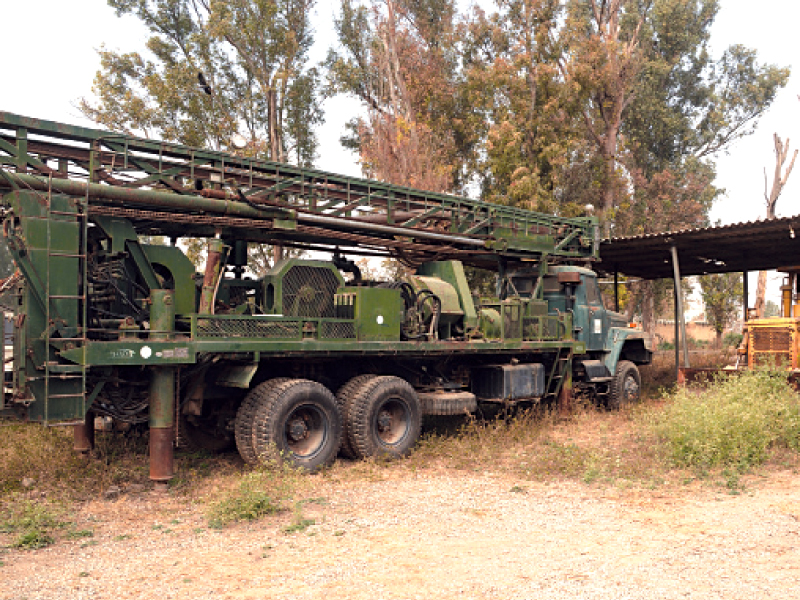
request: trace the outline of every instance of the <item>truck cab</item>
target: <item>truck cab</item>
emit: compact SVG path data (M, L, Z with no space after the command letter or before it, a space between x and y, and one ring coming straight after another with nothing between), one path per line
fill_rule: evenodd
M650 364L653 347L652 336L639 328L629 325L623 314L605 308L600 292L596 273L590 269L574 266L552 266L543 279L543 297L547 301L549 313L571 312L575 339L585 343L586 355L579 360L580 374L587 383L591 383L610 396L610 404L617 405L619 400L632 401L631 394L637 394L640 381L637 365Z

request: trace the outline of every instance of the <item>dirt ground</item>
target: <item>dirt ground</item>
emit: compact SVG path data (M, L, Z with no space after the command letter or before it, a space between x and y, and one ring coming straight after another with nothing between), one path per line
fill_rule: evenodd
M737 599L800 599L800 474L782 471L752 480L741 494L729 495L724 488L696 484L652 490L563 482L538 485L481 472L468 476L426 472L373 481L366 479L342 483L321 479L313 493L294 513L288 512L220 530L209 529L201 507L184 498L147 492L125 494L113 501L95 501L86 506L76 526L93 530L93 538L68 540L38 551L8 551L0 557L0 597L17 600L99 599L348 599L475 598L508 599ZM306 526L290 532L290 526L302 517Z

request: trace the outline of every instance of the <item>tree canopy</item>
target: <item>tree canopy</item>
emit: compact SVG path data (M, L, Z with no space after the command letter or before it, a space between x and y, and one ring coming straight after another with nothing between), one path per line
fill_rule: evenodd
M316 129L322 122L319 69L308 63L308 51L314 41L310 18L315 0L107 0L119 15L136 15L151 33L145 49L127 52L100 49L101 64L93 88L95 99L83 99L79 105L84 114L111 130L144 134L193 146L229 149L235 133L244 137L248 143L245 152L278 161L290 161L300 165L312 165L317 149Z
M356 152L366 176L435 191L478 194L486 200L567 216L582 214L592 205L607 235L641 234L708 224L708 210L721 191L715 186L716 157L753 130L789 77L789 69L759 62L756 51L736 44L713 57L710 47L711 29L719 10L719 0L496 0L488 10L450 0L341 0L333 25L338 39L321 64L309 64L314 0L107 0L120 14L136 15L152 32L145 48L127 52L100 49L101 67L94 84L95 98L81 101L82 111L112 130L139 132L192 145L226 148L236 132L248 139L247 153L308 166L315 160L322 97L343 94L355 99L363 111L351 124L343 146ZM630 300L654 314L661 295L654 286L644 285Z

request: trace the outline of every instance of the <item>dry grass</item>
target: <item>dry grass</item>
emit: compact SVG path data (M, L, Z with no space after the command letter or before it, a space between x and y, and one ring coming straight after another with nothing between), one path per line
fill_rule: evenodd
M478 416L426 418L423 437L410 457L393 463L380 460L356 461L339 460L333 467L313 476L288 473L279 468L253 471L235 455L176 454L176 477L170 485L170 493L196 502L212 523L220 526L239 520L255 518L278 511L286 512L324 487L329 489L365 481L404 478L415 474L443 472L492 473L524 481L544 482L566 480L624 488L678 485L699 478L714 485L733 486L728 464L705 465L702 474L689 463L677 463L664 433L665 418L675 412L675 405L692 402L685 392L647 392L644 403L616 413L585 406L567 417L544 409L489 413ZM5 426L0 443L0 510L25 501L57 503L68 512L76 511L82 501L101 498L109 486L119 486L124 493L133 483L149 487L146 437L98 435L98 448L90 459L80 459L73 453L70 429L48 429L33 425ZM763 456L767 466L751 464L762 472L772 466L800 468L800 451L784 443ZM662 355L649 369L661 378L663 390L672 381L672 363ZM711 393L693 391L701 399ZM713 364L714 357L704 359L703 364Z
M659 351L654 353L652 363L646 366L640 367L643 388L646 394L652 397L660 395L663 390L674 390L676 380L675 361L674 351ZM690 352L690 364L692 368L721 368L735 363L736 358L730 349L725 350L714 350L694 351Z
M664 479L661 461L654 448L652 435L639 431L636 416L641 409L614 413L585 407L566 418L553 412L530 410L507 416L500 415L489 420L463 419L456 435L434 429L428 432L415 452L407 461L409 468L420 470L433 467L478 472L498 472L533 481L578 480L589 483L601 481L618 484L635 482L647 484Z

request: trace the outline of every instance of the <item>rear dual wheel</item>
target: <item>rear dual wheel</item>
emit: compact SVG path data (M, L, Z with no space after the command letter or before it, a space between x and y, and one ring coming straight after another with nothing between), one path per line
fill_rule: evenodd
M348 401L352 398L359 392L360 388L379 376L372 374L363 374L352 378L345 383L338 391L336 395L336 403L342 417L342 433L341 444L339 452L344 458L356 458L357 456L350 442L349 424L347 416L348 410Z
M415 391L406 381L397 377L387 376L373 376L364 379L358 386L354 386L349 396L345 399L343 412L346 423L347 446L356 458L364 458L378 456L394 458L406 455L418 441L421 427L421 414L419 400Z
M362 375L351 380L340 389L336 398L321 384L308 380L278 378L261 383L248 394L238 411L235 425L236 443L242 458L250 464L287 461L292 465L312 471L332 463L341 446L345 455L355 458L365 458L373 456L398 457L406 455L419 439L421 424L420 404L416 392L407 382L397 377Z
M253 434L256 410L258 406L271 391L291 378L274 378L261 383L248 393L242 402L237 412L234 427L236 446L242 458L249 464L258 464L258 456L253 447Z
M286 461L294 466L313 471L334 461L339 448L342 427L340 414L334 397L326 387L313 381L298 379L265 381L251 391L237 414L237 445L244 460L251 464Z

